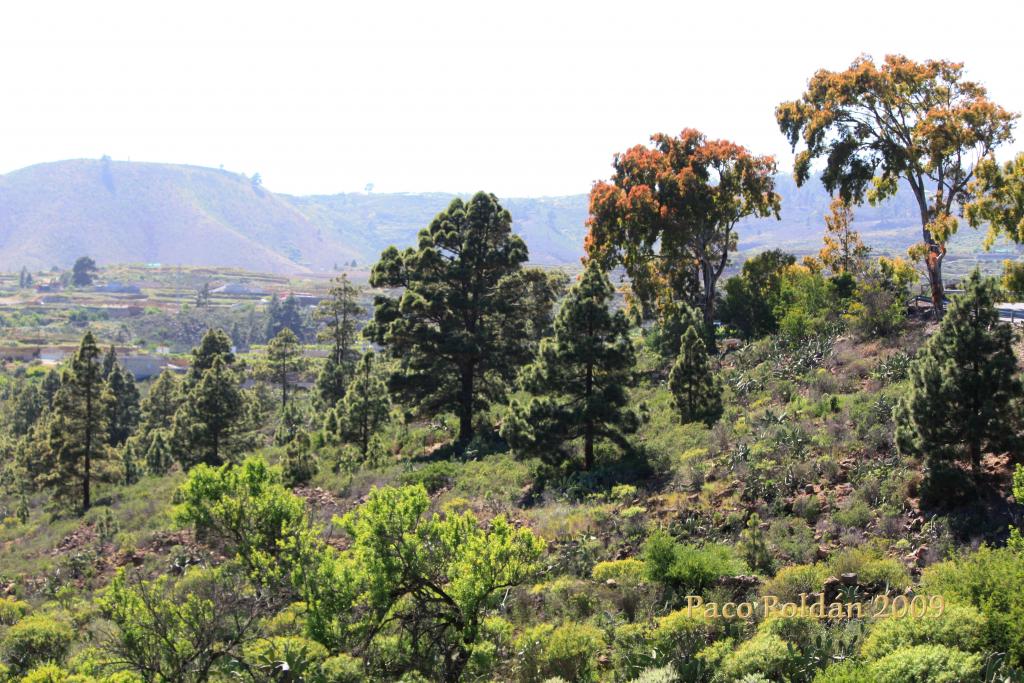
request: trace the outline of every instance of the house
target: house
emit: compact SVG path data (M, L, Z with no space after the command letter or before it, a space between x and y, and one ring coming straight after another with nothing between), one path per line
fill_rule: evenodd
M210 294L224 296L259 297L265 296L269 293L264 290L245 283L235 282L230 282L218 287L210 290Z
M139 295L142 293L140 288L136 285L112 281L96 287L94 291L109 293Z

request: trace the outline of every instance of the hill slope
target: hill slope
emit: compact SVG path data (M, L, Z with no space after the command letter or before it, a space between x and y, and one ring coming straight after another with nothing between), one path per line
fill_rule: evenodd
M355 261L362 266L373 262L386 245L414 245L417 232L451 201L453 194L342 194L299 197L269 192L241 174L194 166L101 160L72 160L31 166L0 177L0 270L39 269L70 265L79 255L90 254L101 263L156 262L172 265L216 265L279 273L324 272ZM515 229L528 243L532 262L551 265L576 263L581 255L587 211L587 195L502 199L513 215ZM776 181L784 202L781 219L746 220L739 227L741 253L779 247L801 254L816 251L820 244L824 215L830 198L818 182L797 188L789 176L780 175ZM918 238L917 209L908 193L902 193L879 207L859 207L855 221L869 244L882 252L901 253ZM952 260L966 255L972 263L979 250L980 235L966 230L952 242ZM1003 247L988 258L1000 258L1018 249Z

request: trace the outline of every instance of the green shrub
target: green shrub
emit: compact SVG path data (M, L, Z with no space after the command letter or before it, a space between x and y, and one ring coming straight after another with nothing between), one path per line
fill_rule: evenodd
M948 605L939 616L928 615L922 618L909 615L902 618L888 618L880 621L873 626L862 647L862 656L868 660L881 658L899 649L924 644L944 645L967 651L977 651L984 648L986 623L984 616L974 607L967 605Z
M282 662L287 663L289 674L301 679L313 678L319 670L321 665L328 657L328 651L322 644L299 636L276 636L258 640L247 645L244 652L247 660L259 666L264 666Z
M892 589L902 591L909 587L911 582L906 568L896 559L881 556L878 551L868 548L853 548L844 551L832 557L829 564L834 574L853 573L858 574L858 582L863 585L887 586Z
M709 544L701 547L689 544L678 544L664 532L657 532L649 538L644 547L644 558L648 578L667 585L679 592L690 594L700 594L722 577L742 573L746 568L731 547L718 544Z
M325 660L321 665L321 673L324 683L359 683L365 679L362 661L347 654L341 653Z
M652 635L652 643L658 654L657 664L662 664L690 659L698 652L724 633L724 623L716 623L700 615L688 615L686 609L673 612L657 619L657 628Z
M27 615L31 612L31 607L27 602L8 597L0 600L0 625L12 625Z
M758 627L758 634L769 634L777 636L805 651L814 646L815 640L824 634L825 630L819 619L805 612L790 616L784 616L780 614L773 614L765 619Z
M834 521L842 527L857 528L865 528L871 520L873 515L871 507L862 500L853 500L843 508L833 513L832 517Z
M47 662L61 662L65 658L73 638L73 631L67 623L42 614L34 614L25 617L9 628L0 643L0 659L10 665L15 672L25 673L37 665Z
M646 577L646 568L643 561L633 558L619 560L600 562L595 565L592 571L592 578L596 581L602 582L612 579L626 583L633 584L641 583Z
M763 674L771 680L787 680L789 672L794 666L798 653L791 649L783 639L771 633L759 633L752 638L742 643L722 660L717 674L722 681L733 681L749 674Z
M767 539L770 546L778 553L794 562L806 562L813 559L817 551L817 544L814 538L814 531L804 520L793 518L774 519L767 532Z
M674 669L670 666L666 666L660 668L644 670L638 677L632 679L631 683L675 683L680 680L678 675Z
M549 676L560 676L569 681L582 682L596 680L595 660L597 654L603 645L603 633L595 627L586 624L566 623L554 630L545 648L544 659L544 669Z
M422 484L431 495L444 488L452 485L458 474L458 467L453 463L444 461L427 464L417 469L402 474L398 481L404 485L411 485Z
M983 664L981 655L966 653L960 650L934 644L926 644L898 650L870 664L868 670L872 683L960 683L979 679Z
M96 679L90 676L71 673L57 665L52 664L44 664L33 669L20 679L18 683L96 683Z
M817 674L812 683L872 683L872 680L865 664L848 660L843 662L829 666Z
M949 601L974 605L986 619L987 644L990 649L1007 653L1007 664L1018 667L1024 665L1024 562L1018 554L1006 548L994 549L983 546L973 553L928 567L923 573L920 592L927 595L940 594Z
M787 566L779 570L775 577L767 582L762 594L777 596L781 602L799 602L801 593L810 593L820 591L824 582L829 577L829 570L822 564L804 564Z

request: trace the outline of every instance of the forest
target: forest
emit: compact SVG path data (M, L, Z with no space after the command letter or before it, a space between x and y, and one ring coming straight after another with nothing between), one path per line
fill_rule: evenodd
M1024 264L1008 260L999 275L976 270L956 283L943 278L943 260L958 231L985 231L985 243L1024 243L1024 155L999 163L994 152L1011 141L1018 115L995 104L959 63L861 56L844 71L817 70L797 98L776 107L777 127L796 151L795 182L821 182L833 198L818 254L803 257L769 248L736 263L738 222L756 218L769 230L785 207L774 185L776 160L688 127L610 155L612 173L592 186L581 267L538 267L497 196L486 192L455 200L420 231L416 246L383 249L364 282L342 274L305 310L296 295L210 309L210 287L118 328L84 315L60 321L61 334L76 334L76 349L60 362L8 359L0 373L0 681L35 683L357 682L496 681L511 683L1004 683L1024 681L1024 389L1022 340L1011 304L1024 298ZM853 227L858 207L883 201L909 189L921 213L907 254L878 253ZM140 380L126 366L124 345L137 340L190 346L173 367ZM70 298L114 273L85 257L62 278ZM0 314L4 327L37 325L45 313ZM23 270L19 288L42 277Z

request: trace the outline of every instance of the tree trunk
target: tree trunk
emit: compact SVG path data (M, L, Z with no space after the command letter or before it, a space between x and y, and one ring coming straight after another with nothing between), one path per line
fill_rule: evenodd
M462 372L462 384L460 392L459 419L459 431L457 440L461 449L473 438L473 405L474 371L473 365L469 365Z
M83 513L88 511L91 506L90 486L91 472L92 423L93 419L92 392L91 387L86 386L85 436L83 486L83 505L82 509Z
M594 424L589 414L584 416L584 470L589 472L592 468L594 463ZM589 413L593 389L593 365L588 365L586 374L585 385L585 400L584 402L585 410Z
M703 300L701 305L705 330L705 336L706 350L709 355L717 352L715 336L714 317L714 304L716 280L712 269L712 265L708 260L704 260L701 265L701 274L703 282Z

